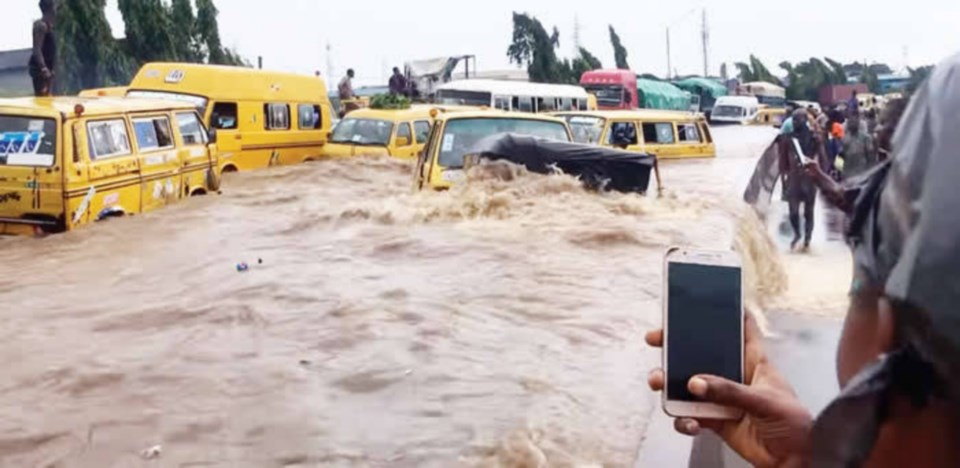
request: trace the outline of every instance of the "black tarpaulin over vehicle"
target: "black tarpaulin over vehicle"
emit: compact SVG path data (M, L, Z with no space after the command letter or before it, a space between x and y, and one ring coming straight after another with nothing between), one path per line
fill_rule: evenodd
M596 190L610 190L627 193L631 192L645 193L649 186L651 170L656 169L656 157L648 154L631 152L576 143L564 142L514 134L501 134L482 139L469 152L467 159L506 160L525 167L528 171L544 174L553 173L557 169L566 174L579 177L586 187Z

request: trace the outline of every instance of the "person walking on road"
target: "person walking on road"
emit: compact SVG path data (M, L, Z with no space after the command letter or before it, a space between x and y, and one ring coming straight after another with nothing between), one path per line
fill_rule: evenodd
M873 139L867 131L858 114L851 114L847 119L842 140L843 179L848 180L863 174L873 167L877 162L876 152Z
M805 467L932 468L960 466L960 336L960 250L960 210L955 209L957 198L954 188L960 175L960 160L956 156L960 134L960 53L935 69L929 79L914 96L894 137L894 156L840 189L824 191L851 218L846 237L853 253L853 278L850 288L850 301L837 352L837 375L842 391L815 420L802 404L788 382L767 357L756 320L748 313L744 330L744 384L709 375L693 376L686 385L697 400L742 409L743 417L728 421L682 418L675 420L676 431L693 436L708 428L718 434L727 445L755 467ZM666 380L662 369L654 369L647 380L653 391L662 391ZM663 347L663 330L649 331L645 341L653 347ZM836 185L814 163L806 166L824 185Z
M33 23L33 44L32 53L28 63L28 68L33 84L35 96L40 97L53 95L53 82L57 56L56 38L54 28L56 16L56 5L55 0L40 0L39 5L43 17Z
M804 172L802 157L807 157L817 161L823 161L822 145L808 124L808 115L805 109L797 109L791 119L792 127L790 133L780 134L780 173L782 177L784 194L789 206L789 220L794 233L794 237L791 243L791 249L796 249L801 240L800 209L803 205L804 214L803 249L808 250L811 242L814 225L814 212L817 194L817 188L813 180ZM803 154L798 155L793 141L797 142Z
M352 84L355 73L353 69L348 69L346 74L340 81L338 85L338 94L342 107L340 114L340 118L342 118L348 113L359 108L356 97Z

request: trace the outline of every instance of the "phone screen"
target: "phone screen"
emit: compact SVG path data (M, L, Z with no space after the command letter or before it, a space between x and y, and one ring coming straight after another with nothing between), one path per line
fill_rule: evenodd
M668 266L668 279L667 388L667 400L698 401L687 389L688 379L699 374L709 374L723 377L736 382L742 382L741 350L742 346L741 283L741 272L739 267L721 266L670 262Z

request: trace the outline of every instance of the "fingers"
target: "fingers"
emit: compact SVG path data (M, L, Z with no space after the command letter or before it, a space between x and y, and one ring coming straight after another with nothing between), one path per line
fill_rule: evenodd
M651 389L656 392L664 389L665 382L665 378L663 370L658 368L651 371L648 376L648 384Z
M776 404L767 396L750 387L715 376L700 375L691 378L687 385L689 391L703 401L740 409L752 414L763 416L770 414L771 407Z
M746 345L755 341L759 342L763 340L763 336L756 319L752 311L748 310L745 314L744 322L744 340Z
M674 426L676 431L682 434L690 436L697 436L700 432L701 427L698 421L690 418L678 418L674 420Z
M648 331L645 337L646 343L650 346L659 348L663 346L663 329Z

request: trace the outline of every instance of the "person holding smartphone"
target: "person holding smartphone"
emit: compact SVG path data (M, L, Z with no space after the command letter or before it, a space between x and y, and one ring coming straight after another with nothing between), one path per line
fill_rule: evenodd
M733 419L677 418L674 426L681 433L694 435L705 429L715 430L728 445L754 466L821 467L960 467L960 210L956 210L955 182L960 176L960 53L941 64L914 97L894 137L894 157L844 186L835 199L851 219L848 235L854 258L854 278L850 288L850 303L837 355L837 376L843 392L814 420L798 400L789 384L766 357L759 330L748 314L744 323L743 384L713 375L695 375L687 381L687 389L700 401L734 409L742 415ZM665 371L657 368L650 373L649 384L655 392L665 389ZM645 340L653 347L664 346L663 330L650 331Z

